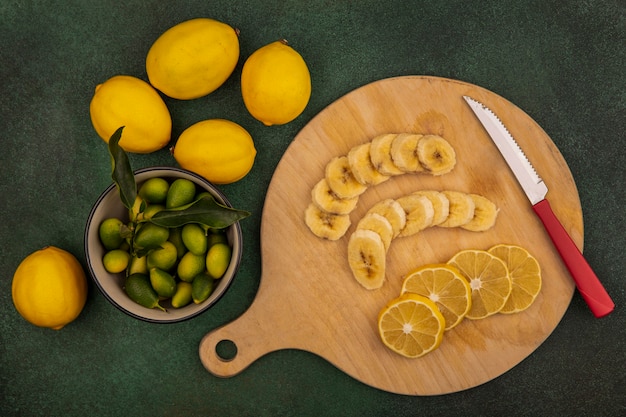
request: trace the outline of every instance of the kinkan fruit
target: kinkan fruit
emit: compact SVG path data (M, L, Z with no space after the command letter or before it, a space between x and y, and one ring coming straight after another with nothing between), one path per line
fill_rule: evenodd
M153 178L146 181L139 187L137 201L128 216L135 221L116 218L107 218L101 223L99 231L100 240L105 250L102 261L105 268L109 273L121 273L125 275L125 291L132 300L145 307L164 309L168 302L174 308L181 308L191 303L201 303L209 297L216 285L216 281L222 277L230 264L232 249L224 229L211 229L196 223L189 223L181 227L169 228L157 225L148 221L154 213L166 209L175 209L195 201L204 194L205 190L197 191L195 183L187 179L177 179L172 181L162 178ZM134 238L129 237L131 228L135 228Z

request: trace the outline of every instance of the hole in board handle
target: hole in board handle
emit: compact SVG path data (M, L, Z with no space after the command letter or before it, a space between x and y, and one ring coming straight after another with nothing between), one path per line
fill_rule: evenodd
M218 342L215 348L216 354L219 359L226 362L233 360L237 355L238 350L236 345L233 341L229 340L222 340Z

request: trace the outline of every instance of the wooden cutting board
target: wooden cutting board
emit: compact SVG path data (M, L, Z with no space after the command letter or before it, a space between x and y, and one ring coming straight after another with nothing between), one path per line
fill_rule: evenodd
M262 276L257 296L248 310L236 320L207 334L201 342L199 352L202 363L214 375L225 377L236 375L265 354L282 349L299 349L319 355L359 381L382 390L409 395L436 395L464 390L487 382L509 370L533 352L554 330L571 301L574 285L544 229L506 164L461 96L468 95L484 103L502 119L549 188L548 198L555 213L580 249L583 244L582 212L576 187L566 162L547 134L526 114L510 102L487 90L464 82L432 77L408 76L381 80L356 89L328 106L306 125L289 146L277 167L268 190L261 223ZM497 315L476 321L465 320L446 334L439 349L417 359L407 359L387 349L379 339L376 322L378 311L390 300L399 295L403 274L426 263L445 262L461 249L487 249L498 243L516 244L527 248L538 260L542 269L543 287L534 304L526 311L513 315ZM352 226L343 238L334 242L319 239L309 231L303 219L313 185L323 177L325 164L335 156L347 154L351 147L369 141L378 134L391 132L436 133L446 138L457 151L457 165L451 173L437 178L420 173L395 177L366 191L351 214ZM490 231L479 233L456 229L430 228L412 237L394 239L388 253L386 282L380 290L367 291L353 279L347 261L347 241L357 222L372 205L385 198L395 198L422 189L456 190L481 194L495 202L500 209L497 224ZM224 340L234 341L238 352L233 359L221 359L216 352L217 343Z

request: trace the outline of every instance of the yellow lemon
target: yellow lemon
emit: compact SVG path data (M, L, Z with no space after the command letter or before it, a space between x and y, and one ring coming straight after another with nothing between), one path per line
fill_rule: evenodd
M90 104L90 114L92 123L98 135L107 143L114 132L120 127L125 126L119 144L126 152L140 153L149 153L160 149L167 145L171 137L171 129L172 125L171 116L167 107L163 100L156 90L146 82L138 78L125 75L117 75L96 86L95 93Z
M239 43L237 31L227 24L209 18L197 18L180 23L165 31L154 43L147 54L146 63L146 69L150 83L156 88L170 97L183 100L199 98L213 92L227 80L234 70L239 58Z
M227 184L240 180L251 170L256 156L256 151L252 137L244 128L233 122L222 119L209 119L195 124L187 128L179 137L173 149L173 156L182 168L192 171L214 183L221 184Z
M58 330L78 317L84 306L87 295L87 283L85 274L81 265L73 255L66 251L53 246L48 246L29 255L20 264L15 272L12 283L12 296L15 307L21 316L34 325Z
M282 40L271 43L255 51L245 62L242 70L241 81L242 96L246 107L252 116L268 126L285 124L293 120L303 112L310 98L311 92L311 80L308 68L304 60L300 54L288 45L286 41Z

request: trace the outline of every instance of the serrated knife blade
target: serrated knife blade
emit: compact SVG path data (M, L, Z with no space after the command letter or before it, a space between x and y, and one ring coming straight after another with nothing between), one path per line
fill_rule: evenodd
M594 315L599 318L607 315L613 311L615 305L604 287L586 260L576 246L552 210L546 197L548 188L536 171L510 132L493 111L479 101L467 96L463 97L504 158L532 205L533 209L542 222L560 256L570 273L581 295L588 305Z

